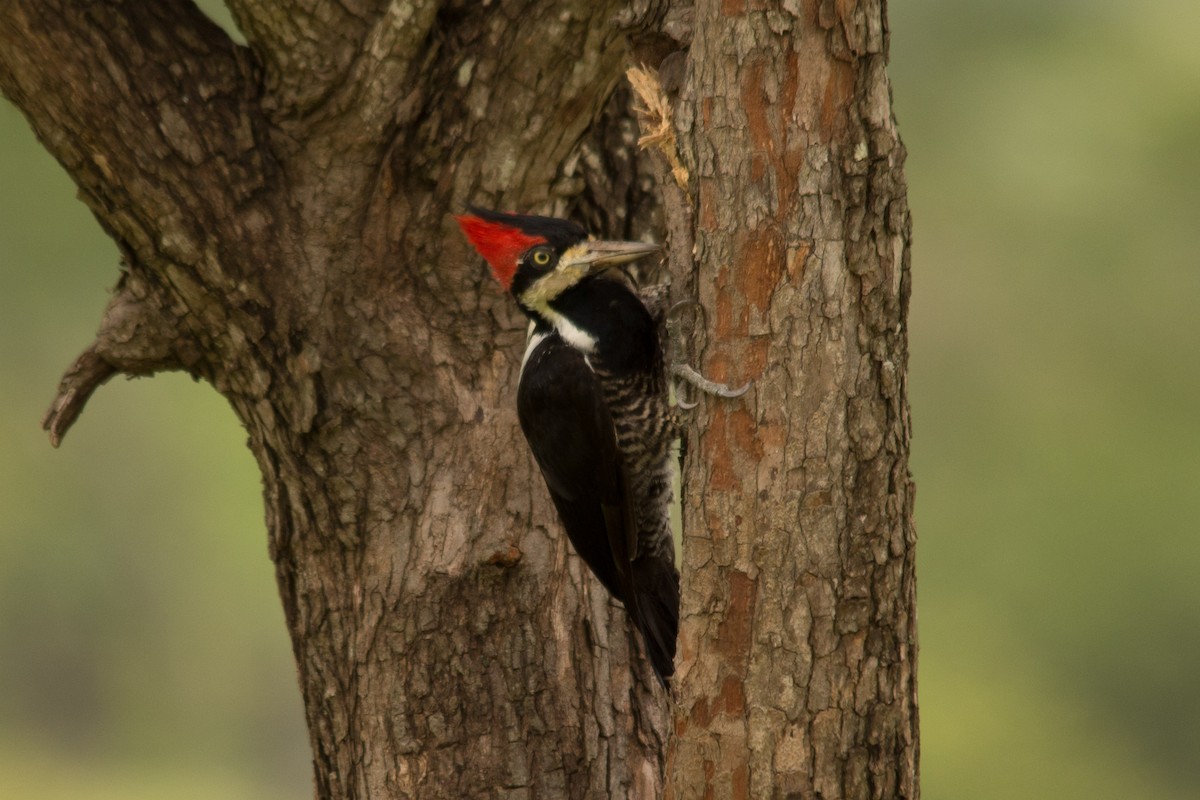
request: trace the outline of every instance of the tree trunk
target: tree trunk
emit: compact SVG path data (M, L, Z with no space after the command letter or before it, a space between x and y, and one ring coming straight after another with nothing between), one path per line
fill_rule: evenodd
M887 29L881 2L806 2L792 14L757 3L700 0L675 128L689 180L686 191L669 194L668 214L694 241L699 271L686 259L673 265L677 286L694 275L700 301L714 321L705 352L709 373L735 384L754 382L746 402L709 402L695 427L704 432L685 472L681 660L671 775L674 797L913 798L918 794L913 487L907 468L910 432L906 387L910 223L902 171L904 152L895 129L886 74Z
M677 298L696 292L715 315L706 361L719 376L754 379L750 400L710 403L693 431L685 485L684 616L672 776L675 796L914 796L916 747L911 506L904 383L908 218L886 83L883 11L871 2L805 3L803 12L703 3L691 6L665 3L383 0L227 0L249 46L237 46L187 0L0 0L0 89L21 108L125 256L122 273L95 340L67 373L45 423L56 445L95 388L113 375L182 369L209 382L233 404L263 473L270 547L298 665L320 797L656 797L664 791L671 712L622 613L568 547L517 428L513 400L525 325L456 233L449 215L467 203L582 215L599 235L633 236L668 225ZM662 205L632 142L634 125L618 83L631 53L660 70L675 109L676 153L693 176L682 190L661 166Z

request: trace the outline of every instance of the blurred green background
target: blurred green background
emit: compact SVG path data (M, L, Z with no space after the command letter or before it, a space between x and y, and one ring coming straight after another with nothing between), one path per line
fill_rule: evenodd
M890 3L895 109L910 153L908 176L915 226L910 387L915 425L913 468L918 485L922 777L928 800L1189 798L1200 790L1200 403L1200 18L1193 0L1064 1L911 0ZM178 375L112 383L99 390L61 451L53 451L37 424L64 368L90 340L116 273L117 254L12 106L0 105L0 583L0 796L18 798L297 798L311 795L301 707L263 531L258 476L233 413L212 390Z

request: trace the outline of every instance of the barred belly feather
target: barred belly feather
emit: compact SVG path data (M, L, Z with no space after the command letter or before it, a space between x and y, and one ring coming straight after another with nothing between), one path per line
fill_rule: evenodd
M631 503L636 510L638 554L664 558L674 563L674 548L670 526L670 505L672 497L672 444L678 433L678 424L669 403L664 380L661 374L636 373L632 375L614 376L597 367L596 372L613 419L619 449L625 461L630 480Z

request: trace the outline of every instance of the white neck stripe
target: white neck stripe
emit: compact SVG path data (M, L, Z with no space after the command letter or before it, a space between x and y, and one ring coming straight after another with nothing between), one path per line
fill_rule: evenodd
M540 332L536 331L536 325L531 322L527 334L527 345L522 359L520 372L523 373L531 356L534 351L550 334L544 331Z
M586 354L594 353L597 343L596 338L577 326L566 317L552 311L547 316L561 337L574 348Z

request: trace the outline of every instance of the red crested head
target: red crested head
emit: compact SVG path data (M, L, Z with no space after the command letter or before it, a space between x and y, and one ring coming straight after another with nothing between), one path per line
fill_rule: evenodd
M471 244L489 264L495 277L506 291L510 289L520 256L532 247L548 242L545 236L528 233L515 225L493 219L486 219L476 213L456 216L457 222Z

